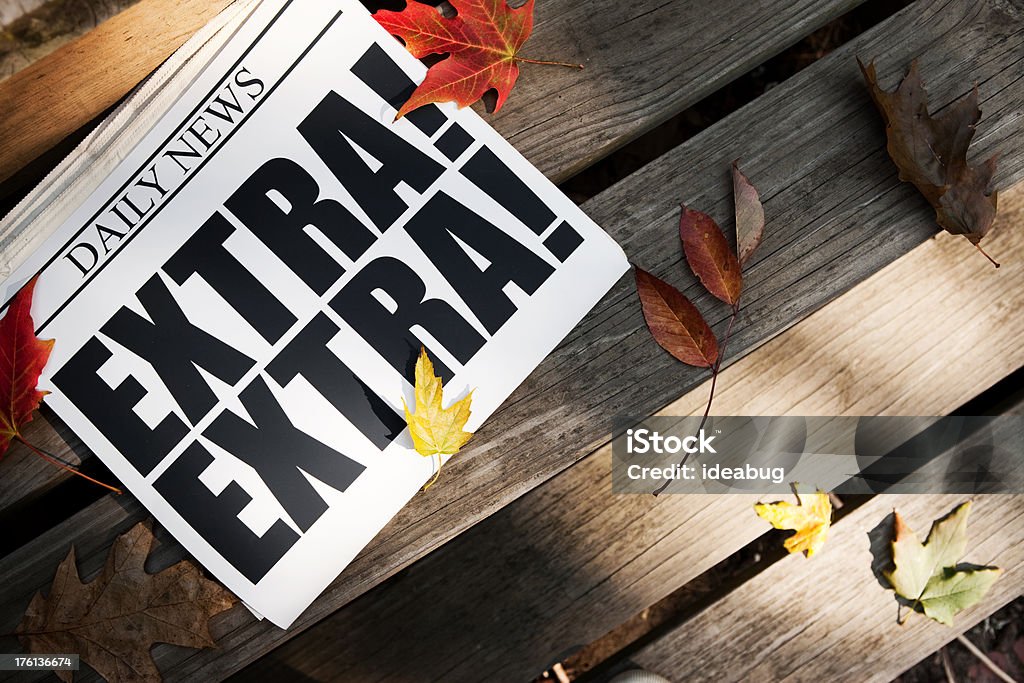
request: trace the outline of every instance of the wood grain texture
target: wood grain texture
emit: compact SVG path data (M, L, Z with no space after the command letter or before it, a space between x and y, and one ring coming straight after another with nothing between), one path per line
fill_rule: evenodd
M2 459L4 476L0 476L0 520L7 522L13 521L20 511L67 479L73 476L44 461L21 443L14 441ZM82 462L83 456L92 457L91 452L85 451L77 437L70 433L60 420L47 411L36 414L33 420L23 430L24 439L47 453L57 454L66 462L77 465ZM54 476L56 472L61 472L61 476ZM60 425L60 429L54 429L55 425Z
M884 78L890 79L914 56L920 56L937 109L967 92L973 80L981 81L984 112L977 155L1004 149L1000 181L1008 184L1022 175L1024 155L1010 144L1020 132L1020 65L1024 59L1021 9L1000 0L981 2L920 1L857 41L804 71L750 105L587 204L586 210L614 236L637 262L696 293L696 287L683 277L675 231L679 199L721 218L732 212L728 166L737 156L765 199L770 229L759 257L751 265L747 308L732 349L736 358L794 323L934 234L929 210L910 188L900 184L885 153L881 126L860 81L852 53L879 56ZM192 654L160 647L156 654L171 680L218 679L280 644L569 466L608 440L611 417L617 414L649 415L702 382L702 375L679 366L648 338L631 285L624 279L483 427L473 447L449 465L444 487L435 487L409 504L287 633L260 623L236 609L219 622L220 648ZM51 546L80 536L72 522L0 561L0 572L52 555ZM53 563L39 564L5 591L5 604L25 604L32 592L50 582ZM131 524L137 512L128 511L85 540L99 547ZM22 607L11 607L0 619L9 622ZM711 303L695 296L703 308Z
M729 556L769 528L750 511L756 496L611 496L611 448L606 446L379 587L365 595L233 678L241 682L303 675L316 680L528 680L565 656L567 649L590 642ZM1024 308L1024 183L1003 195L1002 212L991 242L1007 263L1000 271L980 266L962 239L944 234L922 245L723 372L714 413L726 415L946 415L1024 364L1024 317L1012 313ZM659 412L664 415L701 414L709 388L704 384ZM986 360L965 366L964 355Z
M6 179L44 152L112 106L149 74L196 31L229 4L232 0L143 0L110 19L79 39L63 47L0 83L0 182Z
M6 0L0 7L0 80L7 78L53 52L61 46L78 38L116 14L128 8L140 0Z
M798 0L779 10L743 0L703 0L683 3L648 0L626 3L609 0L593 3L545 0L536 7L537 25L529 46L543 46L552 54L587 63L584 73L538 66L525 69L515 92L498 117L486 117L535 164L556 181L572 174L695 102L864 0ZM77 110L53 116L25 91L0 81L0 180L38 153L36 141L3 117L5 100L21 111L18 127L44 125L46 139L55 142L96 115L101 109L83 118ZM131 73L77 74L61 76L62 60L78 60L84 54L104 54L120 51L120 58L137 59L133 51L124 52L124 38L144 28L119 18L35 67L42 72L32 88L45 89L52 79L71 78L95 85L82 86L68 80L61 88L104 88L118 98L137 82L136 71L146 65L133 66ZM29 470L15 473L7 483L0 482L0 515L12 499L8 491L17 491L17 501L34 495L23 487L27 481L50 488L70 476L22 454L16 459ZM195 22L165 10L166 31L177 36L195 28ZM143 0L135 10L153 13L178 0ZM626 31L637 40L624 54L617 39ZM706 17L720 12L733 18L730 22L706 22ZM162 47L170 49L174 41L166 41ZM736 40L741 25L743 40Z
M788 46L864 0L795 0L780 7L738 0L701 0L697 2L665 2L661 0L574 2L570 0L548 0L537 5L535 31L528 46L532 53L587 65L584 72L540 66L525 68L514 95L493 124L551 178L561 179L590 164ZM142 0L136 6L0 84L0 182L116 102L231 0ZM731 17L728 22L707 22L709 16ZM630 49L621 48L627 35Z
M910 615L905 626L898 626L894 593L883 588L872 571L872 560L885 550L892 523L892 511L895 507L913 528L924 534L933 520L949 512L966 497L953 495L879 495L834 526L823 552L811 560L793 554L769 567L678 628L631 656L633 662L643 668L683 681L741 681L778 683L803 681L844 680L885 683L1024 592L1024 495L976 495L968 525L967 562L1000 567L1005 571L980 603L957 616L951 629L917 614Z

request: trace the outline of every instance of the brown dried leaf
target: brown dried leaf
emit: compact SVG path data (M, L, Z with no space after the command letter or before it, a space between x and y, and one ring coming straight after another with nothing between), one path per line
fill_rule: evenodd
M765 216L763 207L757 190L745 175L738 169L738 161L732 164L735 206L737 241L737 253L740 266L743 267L762 242L765 225Z
M996 156L977 167L967 162L967 152L980 117L977 87L966 97L935 118L929 114L927 93L922 82L917 60L913 61L906 76L894 91L890 92L879 87L874 62L865 66L857 59L874 101L885 120L889 155L899 168L901 180L913 183L935 208L938 224L952 234L962 234L976 246L992 227L997 207L997 195L991 185L996 166Z
M636 266L635 271L636 283L646 322L656 341L673 356L684 363L698 367L712 368L718 357L718 345L714 333L694 305L674 287Z
M208 629L209 618L233 606L237 599L220 585L203 577L199 569L188 561L182 561L156 574L146 573L144 565L154 539L149 523L142 522L115 540L101 574L89 584L82 584L77 571L74 547L58 567L48 598L37 592L16 632L27 651L34 654L70 652L80 654L81 658L108 681L161 681L161 676L150 653L153 644L160 642L196 648L214 647L215 643ZM57 672L64 681L72 681L72 671Z
M680 235L687 261L691 269L708 291L719 299L733 306L738 304L742 290L742 278L739 261L715 221L708 215L683 205L680 223Z

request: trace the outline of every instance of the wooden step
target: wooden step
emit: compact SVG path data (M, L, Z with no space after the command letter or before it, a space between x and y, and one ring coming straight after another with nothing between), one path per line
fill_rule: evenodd
M232 679L255 681L299 675L318 680L416 681L529 680L567 655L567 649L591 642L710 568L769 529L751 510L757 496L611 496L611 448L605 447L589 457L280 648ZM1003 255L1005 265L998 272L974 260L962 240L945 235L924 244L722 373L714 414L782 415L945 415L1024 365L1024 317L1007 313L1024 309L1024 183L1006 192L992 247ZM708 397L706 384L659 412L666 415L700 414ZM965 355L986 359L963 372ZM659 668L673 680L690 680Z
M750 271L748 305L732 349L738 358L926 239L934 231L931 213L911 189L899 183L885 153L881 125L862 85L852 53L879 57L883 74L892 78L914 56L921 56L937 109L967 92L964 72L982 82L986 113L977 154L1004 149L1000 181L1008 183L1023 175L1024 157L1009 145L1023 125L1012 67L1024 58L1021 21L1000 2L930 2L922 0L848 46L815 64L732 116L588 203L586 208L641 264L696 294L697 287L683 275L675 233L680 199L723 218L733 211L727 168L732 159L743 156L745 169L762 189L770 224L766 245ZM625 279L541 366L479 433L474 446L447 468L444 483L409 504L287 633L257 622L240 608L218 621L221 649L188 654L165 647L155 651L170 679L218 679L293 636L569 466L608 440L611 416L627 411L646 416L704 381L699 373L683 368L653 343L643 325L631 282ZM0 621L14 622L33 591L50 583L54 561L93 513L107 515L105 527L85 539L94 553L105 553L104 542L141 515L131 507L118 518L108 499L0 561L0 575L21 576L5 595ZM700 306L715 311L706 297L695 296Z
M1005 571L980 603L955 617L955 627L943 626L918 614L910 614L905 625L897 625L897 605L892 592L883 588L872 569L873 558L886 556L894 507L922 537L935 519L945 514L967 498L961 495L879 495L835 525L823 551L810 560L796 554L777 562L688 621L629 657L633 664L680 681L739 681L781 683L803 681L842 680L886 683L1024 592L1024 495L976 495L968 524L968 563L999 566Z

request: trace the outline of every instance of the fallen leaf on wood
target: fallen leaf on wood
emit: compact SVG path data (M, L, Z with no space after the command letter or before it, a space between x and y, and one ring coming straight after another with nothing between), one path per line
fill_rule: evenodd
M635 270L636 285L647 325L658 344L680 361L689 365L705 368L713 368L718 357L718 343L712 330L695 306L676 288L637 266Z
M0 421L0 458L6 452L12 439L19 436L21 427L31 420L45 394L37 389L39 378L48 360L54 344L54 340L41 340L36 335L31 310L34 289L36 280L32 279L12 299L5 315L0 322Z
M712 370L708 403L697 431L702 430L710 414L721 364L739 314L743 286L742 265L760 245L764 229L764 213L757 191L733 162L733 172L737 227L737 253L733 252L720 228L710 216L682 205L679 232L685 256L690 269L711 294L733 307L721 344L697 308L677 289L640 268L635 268L636 284L647 326L658 343L682 363ZM658 495L666 490L671 482L667 481L653 492ZM680 467L687 460L684 455Z
M497 91L496 112L502 107L519 75L519 63L551 64L579 68L583 66L528 59L520 56L520 51L533 30L534 0L530 0L518 8L509 7L507 0L449 0L457 15L450 18L443 16L437 7L410 0L404 10L399 12L384 10L376 12L374 16L380 25L392 34L402 39L410 53L419 59L433 54L446 54L450 55L430 68L424 80L398 112L397 119L428 103L455 101L461 108L478 101L490 88Z
M743 284L739 261L716 222L709 215L691 209L683 204L680 222L680 235L687 261L691 269L708 291L723 302L735 307L739 301Z
M110 683L122 681L160 682L161 676L150 653L151 646L159 642L197 648L213 647L215 643L209 631L209 618L233 606L237 599L220 585L203 577L199 569L189 561L182 561L156 574L146 573L144 566L154 539L149 523L142 522L115 540L99 577L85 585L78 576L74 547L58 567L48 598L37 592L16 632L27 651L34 654L55 653L76 653ZM73 671L56 671L61 680L71 682Z
M804 494L797 492L798 506L785 501L767 504L758 503L754 507L757 514L778 529L794 530L797 532L785 540L784 547L791 553L803 552L809 558L819 551L825 543L831 523L832 507L828 494L823 492Z
M874 101L885 120L889 155L898 167L900 179L915 185L935 209L938 224L950 233L963 235L976 247L992 227L997 208L997 194L992 187L992 179L996 169L996 155L977 167L969 164L966 155L982 113L978 106L978 88L934 118L929 114L927 93L923 85L917 60L913 61L906 76L894 91L889 92L879 86L874 63L865 65L857 59Z
M425 349L422 349L415 368L415 414L411 413L403 398L406 419L415 449L421 456L438 458L437 472L425 489L435 482L440 473L440 460L442 456L456 455L474 434L463 430L471 415L472 393L447 408L443 407L443 389L441 379L435 374L433 365Z
M884 573L897 595L908 602L912 610L920 609L931 619L952 627L954 615L977 603L985 594L1001 573L1000 569L993 567L958 566L966 551L967 537L966 529L971 503L966 501L948 515L934 522L924 544L898 513L894 511L894 535L891 545L894 568Z
M736 222L737 244L737 253L740 266L744 266L762 242L765 225L765 215L758 191L738 167L738 163L734 162L732 166Z
M83 473L72 465L38 448L23 438L20 431L22 426L32 420L34 413L47 393L38 390L39 379L53 349L54 340L41 340L36 335L31 310L36 281L34 277L20 289L12 299L4 316L0 321L0 416L0 460L6 453L12 440L16 439L36 455L57 467L118 494L121 490L97 480Z

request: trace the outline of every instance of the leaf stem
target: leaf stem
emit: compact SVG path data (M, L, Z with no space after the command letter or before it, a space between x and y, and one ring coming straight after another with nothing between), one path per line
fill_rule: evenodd
M980 245L980 244L971 242L975 248L991 262L997 269L1001 267L1000 263L996 261L989 255L988 255Z
M57 458L45 453L19 435L16 435L17 440L23 444L39 457L48 462L72 474L83 478L99 486L119 495L123 494L122 490L113 486L101 482L83 473L77 469L66 464Z
M717 381L728 344L731 337L735 322L739 313L740 303L738 299L733 306L727 329L720 347L718 356L713 366L711 366L712 374L710 392L703 416L697 430L698 435L704 427L709 416L714 399ZM673 481L669 479L658 488L652 495L657 496L664 492ZM684 466L690 454L686 452L679 464L680 469Z
M570 63L557 61L539 60L516 56L513 61L525 63L542 65L559 66L581 70L585 68L583 64Z
M441 458L440 454L435 454L432 458L432 461L435 457L437 461L437 466L434 474L432 478L421 490L423 492L427 491L438 479L440 475L442 467Z

